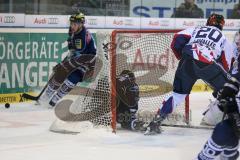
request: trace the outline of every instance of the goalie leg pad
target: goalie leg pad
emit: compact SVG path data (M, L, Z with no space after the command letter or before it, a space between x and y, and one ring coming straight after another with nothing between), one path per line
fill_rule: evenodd
M222 120L223 116L223 112L219 109L218 105L218 101L216 99L215 101L211 101L207 108L208 108L207 111L206 110L203 119L202 117L201 125L212 125L214 126Z

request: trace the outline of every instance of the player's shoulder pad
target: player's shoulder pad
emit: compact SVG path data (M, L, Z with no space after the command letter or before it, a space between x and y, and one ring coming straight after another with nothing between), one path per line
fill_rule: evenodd
M188 28L177 33L178 34L180 34L192 36L192 34L195 29L196 28L190 27L192 28Z

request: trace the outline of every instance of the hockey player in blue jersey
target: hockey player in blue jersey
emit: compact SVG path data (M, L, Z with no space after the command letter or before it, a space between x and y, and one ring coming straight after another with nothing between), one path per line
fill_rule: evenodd
M85 74L89 69L93 70L95 63L94 59L96 54L96 46L93 38L91 34L88 29L84 26L85 20L85 15L82 13L78 13L71 15L70 20L69 36L68 41L69 55L60 63L54 68L54 76L49 81L44 93L40 98L40 101L47 101L53 107L60 99L71 91L75 87L78 82L82 82ZM67 78L61 78L65 76Z
M225 83L223 89L218 92L217 98L219 102L218 105L219 109L224 112L225 116L224 120L218 123L215 127L211 136L208 140L204 146L204 147L198 155L197 160L213 160L217 158L221 160L237 160L239 156L239 152L238 150L239 146L240 126L240 116L239 111L240 108L239 97L235 97L239 91L239 83L236 79L232 78L229 82Z
M201 27L189 28L185 30L179 32L175 35L171 44L171 47L175 55L179 61L178 67L176 71L174 80L173 85L173 93L165 100L157 113L155 117L150 123L145 134L149 134L160 133L161 129L160 127L163 120L166 119L167 115L172 113L176 106L183 102L186 96L190 93L195 82L199 79L201 79L211 85L216 92L222 88L224 83L228 80L228 75L225 71L229 71L233 55L232 47L230 42L226 38L223 34L222 31L225 22L223 15L213 14L207 20L206 26Z

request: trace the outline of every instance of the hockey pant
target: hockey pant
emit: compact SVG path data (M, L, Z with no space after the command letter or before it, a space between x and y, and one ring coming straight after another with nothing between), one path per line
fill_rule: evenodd
M239 149L239 139L235 132L230 120L225 120L217 124L213 131L212 135L209 139L204 146L204 147L200 153L199 152L197 160L213 160L217 157L220 156L220 160L237 160L237 159L239 156L238 147Z
M77 83L82 81L85 74L89 69L90 68L94 68L95 62L95 57L91 55L81 55L81 56L71 59L64 61L58 65L55 69L54 74L50 80L49 79L48 85L43 96L46 99L52 99L50 103L54 106L58 100L71 91ZM58 92L55 94L56 90Z
M227 80L227 75L225 71L218 65L214 63L212 64L208 64L195 60L190 57L185 57L180 60L180 61L177 68L173 84L173 93L168 99L163 102L163 105L160 111L160 116L161 114L164 116L167 114L172 113L172 112L176 106L183 102L186 96L186 95L191 94L190 93L195 82L199 79L201 79L212 86L214 90L218 91L219 90L223 87L223 85Z
M211 100L209 106L208 104L207 110L203 113L204 117L202 119L201 124L203 125L207 125L214 126L218 123L222 121L224 113L223 115L223 112L219 109L218 104L219 102L216 100L212 101Z

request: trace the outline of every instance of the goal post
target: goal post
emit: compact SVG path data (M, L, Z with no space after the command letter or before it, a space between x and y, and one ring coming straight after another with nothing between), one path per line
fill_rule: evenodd
M57 120L51 126L50 130L55 131L60 131L68 129L75 133L76 130L80 132L77 123L80 123L84 121L89 121L95 126L106 126L111 128L114 133L117 129L116 114L116 78L124 69L131 70L135 75L137 84L139 85L140 91L139 109L137 113L138 117L145 121L149 121L151 120L166 97L170 95L172 90L172 85L178 63L170 47L171 42L175 33L180 30L115 30L111 32L100 31L96 33L97 41L97 57L98 61L95 66L96 70L94 74L94 80L91 81L87 87L91 91L87 93L88 95L83 94L78 97L69 108L71 112L66 117L72 114L74 118L68 121ZM189 106L189 97L186 97L185 101L182 105L177 107L176 111L168 117L164 123L178 125L188 125L190 121ZM79 94L82 89L79 87ZM64 127L69 124L71 126Z

